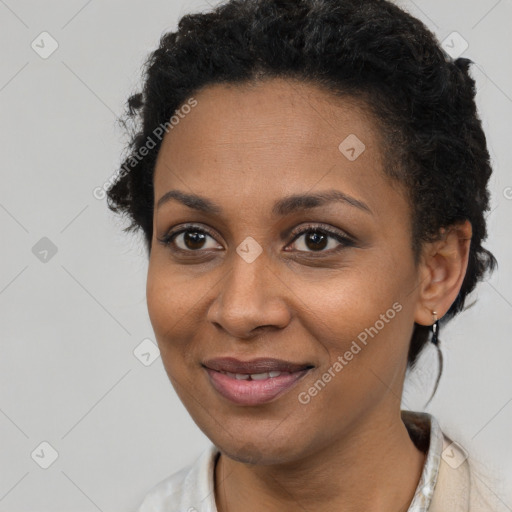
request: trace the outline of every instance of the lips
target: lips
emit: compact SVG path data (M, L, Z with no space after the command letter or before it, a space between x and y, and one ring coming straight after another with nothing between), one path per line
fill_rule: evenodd
M301 364L273 358L261 358L244 361L228 357L208 360L204 362L203 366L208 374L211 383L214 389L225 398L238 405L256 405L266 403L275 399L291 389L314 365L308 364Z

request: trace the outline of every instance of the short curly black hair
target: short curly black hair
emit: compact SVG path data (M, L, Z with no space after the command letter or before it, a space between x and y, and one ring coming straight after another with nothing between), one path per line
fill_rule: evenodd
M413 210L412 248L417 262L423 242L437 239L440 229L467 219L472 224L472 237L467 271L459 294L442 321L446 322L462 309L466 298L487 270L493 271L497 263L493 255L481 245L487 236L485 214L489 209L488 181L492 171L485 137L475 104L475 83L469 73L470 60L463 58L454 60L443 51L435 37L421 22L387 0L228 0L206 13L189 14L180 18L177 31L162 35L159 46L145 61L145 80L142 90L128 98L124 126L133 125L127 156L107 193L108 206L113 211L127 215L132 223L124 231L143 229L148 255L151 250L154 205L153 174L161 138L148 150L148 143L158 126L164 126L192 94L209 84L224 83L240 84L274 78L293 78L322 88L335 95L362 99L380 124L386 143L386 173L404 188ZM412 367L429 337L429 327L415 324L408 356L408 365ZM139 157L146 146L145 157Z

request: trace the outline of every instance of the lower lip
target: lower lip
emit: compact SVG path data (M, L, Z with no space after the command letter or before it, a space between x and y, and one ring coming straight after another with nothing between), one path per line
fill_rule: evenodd
M257 405L269 402L288 391L310 370L305 370L262 380L238 380L227 375L211 369L206 368L210 381L217 392L225 398L239 405Z

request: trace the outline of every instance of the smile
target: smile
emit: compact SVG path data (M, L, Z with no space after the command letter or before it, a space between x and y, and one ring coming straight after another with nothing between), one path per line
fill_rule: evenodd
M288 372L273 371L269 372L249 374L233 373L221 371L220 373L222 373L232 378L239 380L265 380L265 379L278 377L278 376L287 374L288 375L292 375Z
M207 373L211 384L217 393L234 404L247 406L264 404L274 400L286 393L314 367L309 364L297 364L275 359L262 358L245 362L230 358L223 358L206 361L203 366Z

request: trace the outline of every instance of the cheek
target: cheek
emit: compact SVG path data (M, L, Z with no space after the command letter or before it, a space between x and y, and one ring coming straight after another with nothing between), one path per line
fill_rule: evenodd
M161 266L150 262L147 279L146 294L148 313L162 355L178 347L186 342L186 333L190 331L190 325L193 320L194 311L195 295L190 292L190 283L181 276L175 273L171 273Z
M411 306L403 292L407 279L405 270L402 274L377 263L363 272L352 271L333 279L322 280L323 286L317 285L308 287L308 294L303 295L305 310L311 311L309 315L304 314L303 319L308 317L308 324L305 328L311 332L323 350L322 366L313 378L304 383L301 391L308 390L318 379L324 377L330 381L329 390L318 399L315 407L334 407L344 402L344 410L366 406L380 398L387 388L396 388L396 378L404 363L412 330L412 317Z
M411 316L410 307L404 303L400 291L400 285L391 279L385 284L384 280L379 281L376 275L361 274L358 278L331 280L326 287L310 290L304 310L311 312L302 316L309 324L304 328L311 332L324 353L318 353L321 363L319 370L300 387L299 391L315 397L312 407L316 411L339 409L342 416L364 410L381 399L386 390L396 388L396 377L404 364L411 332L408 328ZM328 383L324 393L323 385L318 383L318 378ZM338 422L344 420L335 414ZM317 395L314 388L320 390Z
M338 345L341 350L346 343L356 338L367 329L377 323L378 329L384 331L382 323L385 322L386 331L398 316L397 309L403 309L397 304L393 309L393 304L401 302L401 289L402 283L397 275L375 265L372 270L359 271L354 269L307 285L307 293L302 293L302 299L305 306L305 311L312 311L310 331L319 333L318 339L331 340L331 348L335 349ZM323 330L323 335L318 332Z

